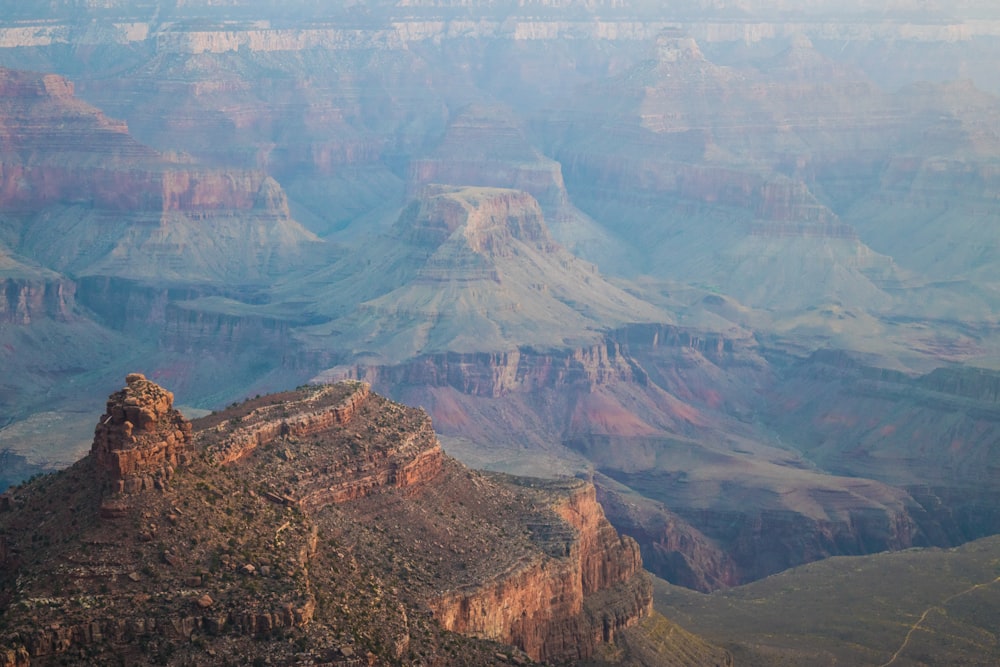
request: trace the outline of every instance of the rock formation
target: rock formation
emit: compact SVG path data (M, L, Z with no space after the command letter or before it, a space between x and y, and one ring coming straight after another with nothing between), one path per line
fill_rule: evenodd
M933 0L919 8L947 10L914 23L910 2L897 2L874 23L858 2L809 1L788 14L789 1L706 2L685 8L643 0L477 0L340 3L288 0L277 17L261 1L126 2L0 2L0 62L0 86L0 440L28 450L7 420L53 430L48 420L74 413L96 385L104 395L136 358L199 406L297 384L322 372L370 381L380 391L429 406L450 450L504 470L604 471L649 502L617 505L608 515L640 540L650 567L701 588L732 584L805 559L930 543L948 546L997 524L990 444L995 440L990 379L965 375L873 380L790 362L818 348L861 347L874 354L871 364L918 374L942 364L997 364L997 162L998 14L986 0L955 7ZM277 407L212 425L212 457L222 468L243 470L276 453L293 455L281 485L256 476L254 492L285 512L325 513L427 491L418 480L449 473L448 459L425 443L428 425L375 450L360 431L355 460L315 449L327 472L318 475L287 441L311 448L328 429L283 419ZM129 507L136 494L172 493L168 462L114 484L135 489L104 505L104 515L157 539ZM292 594L257 612L273 628L306 603ZM314 273L304 267L317 240L297 222L339 245ZM343 397L292 410L333 420ZM517 631L540 652L557 656L556 640ZM392 539L369 530L357 542L388 549ZM362 426L367 397L339 428ZM406 654L404 632L381 637ZM949 18L974 7L976 21ZM582 263L554 243L598 263Z
M218 168L199 164L179 155L160 153L132 138L124 122L113 120L75 96L74 85L63 77L0 68L0 116L4 129L0 133L0 210L15 220L37 220L14 250L53 270L81 274L112 275L192 283L223 276L255 279L275 269L270 262L295 257L317 240L291 218L283 191L274 179L259 170ZM220 244L223 238L241 238L247 245L242 260L232 257L235 247L205 251Z
M537 497L536 503L552 506L556 515L552 520L531 526L533 537L542 547L542 553L500 576L447 593L429 602L436 616L447 629L518 645L536 660L557 662L582 660L590 657L601 642L613 643L620 632L634 624L651 611L650 600L641 572L641 559L635 541L617 536L595 499L593 486L578 480L562 485L521 480L521 484ZM593 600L602 591L615 601L610 607L603 608ZM554 563L551 556L563 557Z
M430 155L411 161L406 179L410 196L419 195L422 189L431 184L445 184L455 186L481 186L511 189L526 192L536 199L545 215L546 222L556 239L574 253L580 254L585 248L587 259L595 260L616 252L617 241L573 205L564 185L560 164L544 155L533 145L520 127L512 110L500 107L475 104L455 114L441 142Z
M91 452L98 470L106 476L112 491L116 493L131 493L163 486L189 455L188 449L191 438L191 425L173 406L173 394L145 378L142 374L134 373L126 376L126 387L109 397L106 411L97 424Z
M309 287L318 308L333 314L335 304L343 309L346 298L353 301L351 312L323 324L302 329L300 338L308 350L326 350L330 332L341 332L344 359L356 354L392 361L411 359L421 353L497 353L521 346L560 347L571 341L592 342L599 338L597 331L613 323L662 321L670 316L608 281L591 265L576 258L552 240L538 202L526 192L500 188L436 186L428 189L400 213L389 238L379 240L370 263L357 267L354 256L309 278L318 288Z
M231 658L304 659L335 664L498 664L513 660L577 661L593 656L600 645L625 639L651 611L651 589L634 540L616 534L596 502L593 485L580 480L548 481L482 474L468 470L443 453L425 413L386 401L361 383L303 387L292 392L255 398L189 424L172 407L172 394L138 374L130 374L125 389L112 395L97 429L91 454L66 470L14 489L0 505L0 647L0 665L45 664L66 660L97 664L109 656L126 654L144 662L223 664ZM102 478L113 482L110 502Z

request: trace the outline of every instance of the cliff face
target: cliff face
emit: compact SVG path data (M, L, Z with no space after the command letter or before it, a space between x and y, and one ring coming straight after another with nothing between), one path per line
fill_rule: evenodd
M752 338L694 331L675 326L637 324L607 334L603 344L566 351L519 350L500 355L429 355L408 364L335 369L427 406L442 433L457 439L492 443L497 464L524 471L548 462L524 451L526 441L541 451L560 452L551 443L560 443L571 451L558 454L568 461L574 453L605 475L600 485L616 528L639 541L647 567L662 577L707 591L760 578L791 566L839 554L863 554L928 544L951 545L958 522L926 509L920 493L891 486L896 480L855 479L816 472L805 453L766 444L775 440L759 424L762 414L789 424L791 416L777 414L793 400L788 395L778 401L765 390L777 381ZM511 440L510 433L530 432L539 441ZM480 452L457 449L474 460Z
M291 219L285 196L277 182L259 170L212 168L158 153L132 138L125 123L109 120L103 113L75 97L73 85L62 77L1 69L0 92L4 97L0 110L0 208L21 224L28 223L15 250L52 269L76 273L195 281L216 279L222 276L256 279L275 270L275 262L299 256L316 238ZM227 240L225 252L218 247L226 239L239 238L246 248L240 253ZM233 262L233 251L244 256Z
M2 111L5 128L0 144L0 189L5 210L32 210L55 202L81 201L112 210L175 210L183 203L196 207L217 207L224 199L232 199L233 187L240 178L221 178L207 171L200 175L164 172L168 162L154 152L132 139L124 122L109 119L100 111L76 98L73 84L62 77L2 69L0 73L0 92L4 97ZM247 204L236 199L239 208L249 208Z
M113 395L96 430L92 454L65 471L13 490L0 504L0 609L5 625L0 663L6 666L83 657L94 660L124 651L143 660L220 665L228 655L284 658L305 653L332 663L412 661L420 654L435 664L495 664L498 644L467 639L457 653L448 638L452 632L517 647L504 649L542 660L584 659L651 611L651 590L634 540L617 536L596 503L593 486L578 480L558 482L486 476L467 470L443 454L426 414L382 399L360 383L310 387L254 399L189 424L171 408L172 394L134 373L123 390ZM295 646L269 637L295 637ZM50 518L39 526L38 512Z
M636 324L608 333L600 344L573 349L542 351L528 347L503 353L437 354L419 358L409 363L389 366L360 365L330 369L329 376L363 380L379 387L450 387L464 394L480 397L499 398L509 394L564 389L571 386L594 387L624 383L645 386L651 383L648 373L634 357L634 351L645 348L656 349L686 350L719 364L759 364L752 343L738 337L728 338L723 334L693 330L674 325Z
M996 20L959 21L952 18L947 3L900 3L893 8L901 13L878 21L861 21L852 15L859 3L812 2L807 4L726 2L704 3L684 9L674 22L663 18L650 3L621 1L587 2L429 2L373 3L381 21L370 20L361 27L337 28L337 19L358 19L348 8L326 7L318 14L309 3L291 3L290 12L308 11L315 19L300 27L288 27L246 2L184 2L178 7L177 23L157 21L150 6L108 1L87 3L87 12L117 17L114 23L79 34L64 22L66 3L53 3L28 12L20 9L11 13L13 20L0 34L0 44L7 47L47 46L75 41L87 44L138 44L151 41L161 47L190 52L263 51L298 50L317 46L385 48L451 36L517 40L568 39L647 40L680 23L693 34L712 42L751 42L809 34L840 41L851 38L862 41L892 39L926 42L953 42L1000 33ZM720 20L710 9L729 10L730 15L749 18ZM906 20L918 10L941 19ZM193 16L204 20L192 26L182 20ZM569 10L563 18L553 10ZM470 18L467 13L475 11L477 19Z
M33 320L51 319L64 322L70 321L75 318L74 310L76 286L74 282L64 279L40 280L25 276L4 278L0 279L0 322L18 325L30 325Z
M558 518L555 522L531 525L532 538L549 556L563 556L558 562L540 556L497 578L453 592L431 602L436 617L448 629L517 645L535 659L542 661L580 660L591 656L600 642L615 642L616 633L634 624L651 611L651 598L642 568L637 544L629 538L620 538L604 517L591 485L576 481L568 486L527 484L543 503L550 503ZM620 609L587 608L587 599L601 592L612 592L618 597Z
M742 578L739 565L735 562L732 553L662 504L641 495L599 473L594 476L598 499L610 521L623 533L633 537L641 546L644 566L659 577L686 588L706 592L738 585Z
M130 374L126 379L126 388L110 397L104 414L96 427L91 454L98 469L107 475L112 489L118 493L131 493L164 485L173 474L176 467L184 462L191 435L190 425L173 406L173 395L139 374Z

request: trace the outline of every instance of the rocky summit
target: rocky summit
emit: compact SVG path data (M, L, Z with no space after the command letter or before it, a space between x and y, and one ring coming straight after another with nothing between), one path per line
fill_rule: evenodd
M97 425L92 452L68 469L14 487L2 497L0 516L0 665L91 664L243 664L442 665L580 661L604 654L603 645L627 643L627 633L641 631L651 611L651 587L634 540L619 536L605 518L590 483L576 479L549 481L473 472L443 453L426 413L386 400L359 382L312 386L245 401L191 423L172 408L172 394L138 374L129 374L126 387L112 395ZM705 645L706 656L727 657Z
M173 406L173 395L138 373L126 376L126 387L109 398L106 412L97 426L91 452L97 466L108 478L113 489L119 493L128 493L161 486L171 476L176 466L185 460L187 447L191 438L191 425Z

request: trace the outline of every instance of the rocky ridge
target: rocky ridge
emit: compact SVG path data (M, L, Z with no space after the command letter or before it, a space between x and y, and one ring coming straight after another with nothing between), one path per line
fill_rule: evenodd
M175 663L225 664L252 654L287 660L293 653L328 664L477 664L501 663L518 654L553 662L590 658L602 643L613 642L651 611L651 593L634 540L618 536L596 502L593 486L578 479L555 482L473 473L443 454L425 413L383 400L361 383L309 387L248 401L190 424L171 409L172 394L135 373L111 399L97 427L92 454L68 469L14 489L4 496L0 516L0 607L5 626L0 665L53 664L65 659L95 665L111 654ZM95 474L113 483L94 483Z
M660 31L681 24L700 37L713 41L742 41L753 42L808 33L839 40L852 38L864 41L883 39L951 42L998 34L1000 28L987 10L979 21L954 18L943 3L920 4L920 10L939 12L937 20L912 21L907 6L901 3L899 16L887 16L879 21L858 21L842 4L822 3L790 7L781 2L751 3L699 3L676 8L673 20L665 20L656 3L640 2L542 2L372 3L383 19L362 21L347 8L328 8L318 17L313 4L292 2L286 10L294 16L307 12L314 17L307 27L293 28L255 8L238 3L186 2L178 8L176 21L158 20L151 8L113 2L89 3L88 10L118 17L100 29L82 31L58 20L61 16L59 3L26 14L19 6L10 9L11 21L0 34L0 45L8 47L48 46L72 41L85 44L132 44L154 42L158 47L195 53L235 51L242 48L258 51L295 50L317 46L399 48L410 42L461 36L482 39L650 39ZM718 20L708 8L729 10L738 16L751 11L756 20ZM552 9L576 9L577 18L560 18ZM456 10L476 10L480 20L454 16ZM194 30L183 20L191 16L207 19ZM337 20L354 19L352 29L337 27ZM786 18L794 8L795 21Z

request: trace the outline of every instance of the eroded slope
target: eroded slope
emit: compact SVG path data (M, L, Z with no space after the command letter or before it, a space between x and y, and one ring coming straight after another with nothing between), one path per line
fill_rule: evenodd
M476 473L443 454L425 413L390 402L359 383L306 387L288 393L255 399L188 425L170 406L172 395L135 373L124 390L112 395L97 428L93 453L68 469L14 489L3 498L0 516L0 585L4 626L2 664L100 663L115 654L146 662L225 664L255 656L347 664L367 654L369 664L489 664L520 655L540 660L581 660L650 612L651 593L635 541L618 536L595 501L594 487L580 480L546 481Z

